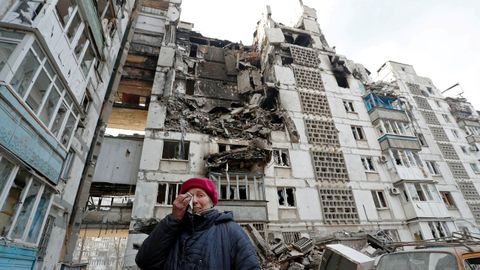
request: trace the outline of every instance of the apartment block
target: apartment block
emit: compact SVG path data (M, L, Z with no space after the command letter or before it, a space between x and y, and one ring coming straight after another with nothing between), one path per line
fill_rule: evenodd
M127 32L134 1L7 1L1 0L0 5L0 225L0 269L66 269L71 263L66 256L75 210L79 208L77 193L82 185L84 168L90 166L87 159L108 94L110 79L115 70L117 59Z

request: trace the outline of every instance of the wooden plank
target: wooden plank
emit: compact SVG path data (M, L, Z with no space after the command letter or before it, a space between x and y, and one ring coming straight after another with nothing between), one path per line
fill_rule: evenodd
M121 108L115 108L114 106L111 116L107 125L108 128L112 128L133 130L144 131L146 123L148 110Z
M120 82L118 89L118 93L124 93L147 97L151 95L151 91L153 83L153 82L149 81L139 80L134 80L122 79Z

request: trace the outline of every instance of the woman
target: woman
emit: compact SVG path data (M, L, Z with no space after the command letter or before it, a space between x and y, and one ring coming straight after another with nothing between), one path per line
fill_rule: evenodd
M232 212L218 212L214 207L218 201L218 195L213 182L206 178L191 178L182 184L180 192L173 203L172 213L163 218L150 235L143 243L136 257L136 263L142 270L157 269L176 269L180 270L187 269L260 269L259 262L255 250L246 234L240 226L234 222ZM191 199L193 203L193 209L187 211Z

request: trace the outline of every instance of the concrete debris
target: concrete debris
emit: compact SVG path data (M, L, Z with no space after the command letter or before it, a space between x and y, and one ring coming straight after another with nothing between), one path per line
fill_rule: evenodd
M304 237L302 237L297 241L292 244L294 248L303 253L310 251L313 247L313 242L311 239Z
M239 103L221 101L215 102L216 106L212 106L212 100L210 99L183 97L170 97L167 102L167 114L165 126L168 131L179 131L180 123L180 119L186 119L187 123L186 132L193 132L197 131L202 133L225 138L242 138L246 139L261 138L268 139L272 130L283 130L284 124L284 114L265 110L257 103L265 103L265 98L261 98L252 99L253 105L245 105L241 107L236 107ZM205 112L201 107L207 107L212 108L209 112Z
M366 90L376 95L383 96L398 97L400 91L397 85L393 83L389 83L382 81L378 81L380 82L376 82L369 84L365 85Z
M259 166L267 164L271 159L271 150L263 149L253 146L248 147L236 149L229 151L218 153L213 154L206 157L206 167L211 170L216 171L224 169L240 171L244 170L249 171L251 170L253 166Z

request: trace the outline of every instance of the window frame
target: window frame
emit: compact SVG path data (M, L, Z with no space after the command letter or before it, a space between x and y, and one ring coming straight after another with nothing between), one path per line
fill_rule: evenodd
M442 200L445 204L448 209L456 209L457 207L454 199L450 191L440 191L440 196Z
M430 161L425 161L427 168L429 172L432 176L440 176L442 175L438 165L436 161L432 160L428 160Z
M272 155L273 163L275 167L286 168L291 168L291 160L289 154L289 152L287 148L273 148L272 151ZM283 158L283 154L287 155L286 156L286 162L284 162ZM280 163L277 162L276 157L278 157L280 162ZM282 165L282 163L286 163L286 165ZM275 155L275 153L278 153L278 155Z
M375 166L373 157L369 156L361 156L360 158L365 172L377 172L376 170L376 166Z
M286 209L292 209L297 208L296 194L296 190L295 187L287 187L283 186L285 187L277 187L277 200L279 208ZM287 190L292 190L293 202L293 206L288 204L288 195ZM283 195L283 203L279 203L281 198L279 193L280 191Z
M357 113L355 109L354 102L354 101L347 100L343 100L343 104L346 112L349 113Z
M376 209L388 209L388 203L385 195L385 191L383 190L371 190L371 194L375 205Z
M15 242L27 245L28 246L37 246L41 239L42 233L53 202L54 194L53 190L49 189L47 184L30 173L27 178L25 187L22 190L15 204L21 206L13 208L13 214L10 220L7 224L5 238L11 239ZM33 183L39 184L39 190L38 190L34 200L33 205L28 215L27 222L24 227L20 237L12 237L13 232L16 227L19 220L19 216L23 209L25 200L28 194L33 185ZM20 170L20 166L18 165L10 159L0 155L0 160L5 159L14 165L8 179L7 184L1 192L0 195L0 210L3 209L15 179ZM47 193L49 191L49 196L46 201L45 209L45 213L40 223L38 223L38 234L33 241L28 241L29 234L32 228L34 218L39 208L39 204L42 196Z
M480 169L476 163L469 163L472 170L475 174L480 174Z
M362 126L358 126L352 125L351 128L352 134L355 140L358 141L365 141L367 140L365 134L365 133Z
M164 139L163 141L163 145L161 159L163 161L181 161L185 162L189 161L190 157L190 141L186 140L183 142L187 144L187 149L183 150L185 151L185 159L175 158L164 158L165 154L165 145L167 142L170 143L177 142L175 143L179 144L183 141L180 140L177 140L169 139L168 140ZM175 153L174 154L175 156Z
M182 183L180 182L163 182L158 184L157 194L156 205L167 206L172 206L173 204L173 202L178 195L180 191ZM165 187L165 193L164 195L163 202L159 202L160 189L163 184ZM171 201L171 203L169 203L169 197L170 191L172 188L173 185L175 188L176 196L173 197Z

